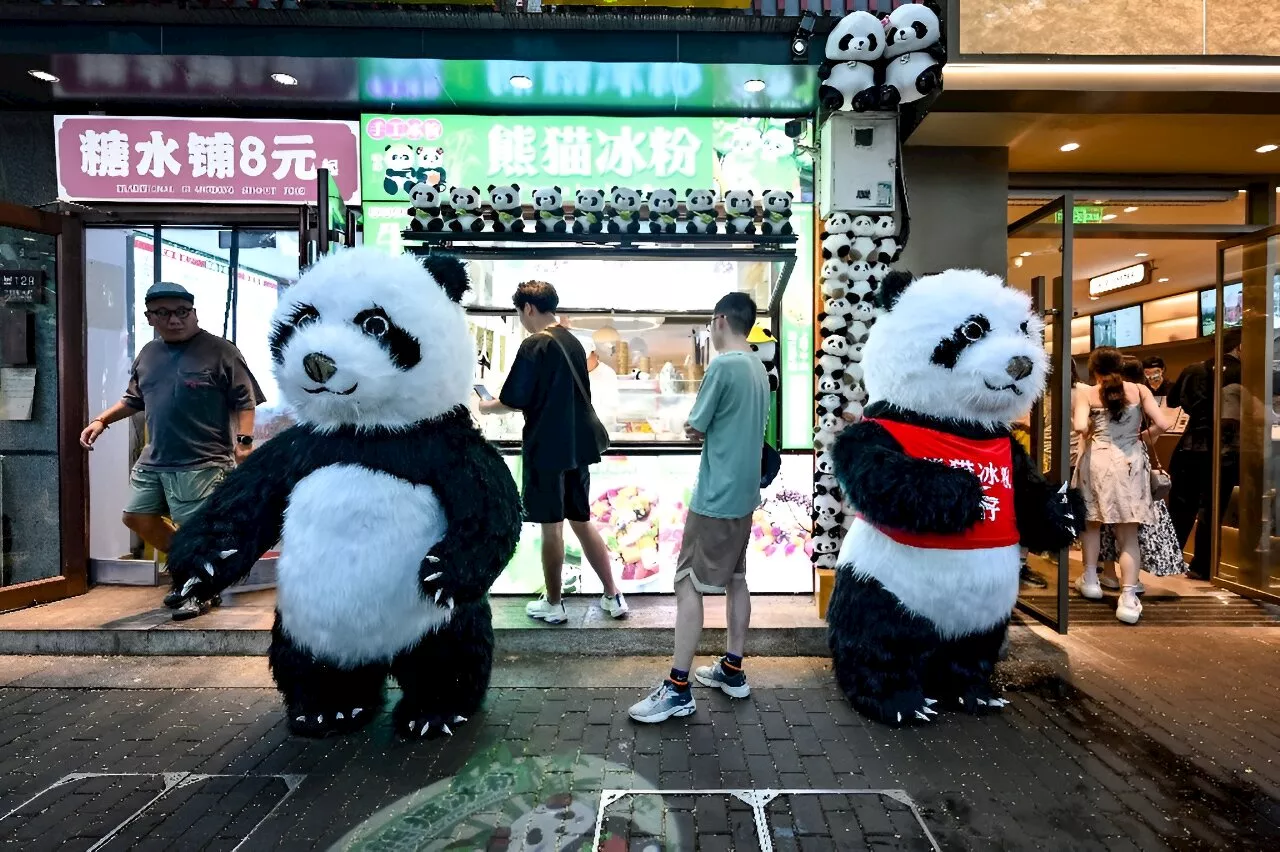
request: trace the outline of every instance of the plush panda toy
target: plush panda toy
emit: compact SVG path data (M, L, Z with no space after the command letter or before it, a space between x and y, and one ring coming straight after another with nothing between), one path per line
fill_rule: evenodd
M726 234L756 234L755 219L755 202L752 190L746 190L731 190L725 193L724 200L726 219Z
M501 457L474 426L467 405L472 389L474 348L460 300L469 285L459 260L435 255L422 264L409 255L388 256L379 248L361 246L323 257L280 297L269 341L275 377L298 423L265 443L227 477L198 514L177 533L168 561L175 588L181 595L216 593L244 576L266 550L281 541L276 618L269 653L271 671L285 702L289 728L307 737L350 732L370 722L382 706L385 678L390 672L403 692L392 716L398 733L414 738L448 734L479 709L490 679L493 639L487 591L512 556L520 533L521 509L515 484Z
M417 167L417 156L414 148L406 144L389 144L384 147L382 158L384 169L384 191L390 196L397 196L403 193L408 194L419 181Z
M817 315L821 335L826 336L839 333L843 334L848 327L854 316L853 309L847 297L833 297L825 300L822 312Z
M783 190L768 190L763 193L761 204L762 213L761 222L761 233L768 235L780 235L793 233L791 222L793 196L791 192Z
M837 22L825 41L825 60L819 67L819 101L828 111L865 111L879 108L881 95L873 65L882 57L885 47L885 26L875 15L865 11L855 11Z
M483 230L485 224L481 214L482 200L479 187L454 187L450 192L449 203L452 213L448 226L449 230L456 232L479 232Z
M494 218L492 229L494 233L513 232L523 232L525 228L520 187L515 184L498 186L491 185L489 189L490 205Z
M597 189L578 189L575 194L573 233L603 233L606 201L604 192Z
M649 211L648 221L650 233L677 234L679 207L679 199L674 189L658 189L651 192L647 203Z
M568 227L564 211L563 192L559 186L535 188L532 195L533 210L535 218L534 231L544 233L548 232L563 233L567 231Z
M760 325L754 325L748 336L748 342L751 349L765 366L771 391L776 392L780 386L780 353L777 340L770 329Z
M647 222L642 228L640 209L643 196L637 190L625 187L612 187L605 210L605 219L608 233L640 233L647 230Z
M410 192L411 206L408 211L411 217L409 225L410 230L419 231L443 231L445 224L442 214L442 207L439 192L436 187L425 182L418 182Z
M946 49L940 44L942 36L938 8L934 3L906 3L893 10L886 20L886 31L883 106L891 108L919 100L938 90L942 84L942 67L946 60Z
M852 235L854 231L854 218L848 212L835 211L824 222L824 228L825 232L831 234L840 233L844 233Z
M849 234L841 232L837 233L825 233L821 234L821 249L823 261L839 260L849 263L852 259L852 240Z
M714 190L687 189L685 202L686 218L684 225L684 234L717 234L719 228L717 216L718 195Z
M990 681L1019 587L1020 546L1039 552L1057 551L1073 542L1084 521L1080 495L1048 483L1009 431L1009 425L1043 394L1047 370L1042 323L1026 295L1004 286L1000 278L976 271L952 270L914 280L900 271L887 277L877 295L883 311L867 340L861 363L870 400L862 420L839 435L833 451L836 474L856 518L843 544L827 619L836 681L857 710L891 726L929 721L942 709L979 713L1004 706Z

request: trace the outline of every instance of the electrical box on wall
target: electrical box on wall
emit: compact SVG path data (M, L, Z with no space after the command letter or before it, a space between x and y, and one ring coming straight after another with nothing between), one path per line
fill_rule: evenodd
M819 171L821 216L825 218L835 211L875 214L896 214L899 208L897 172L899 158L898 119L896 112L872 113L839 112L831 115L821 128Z

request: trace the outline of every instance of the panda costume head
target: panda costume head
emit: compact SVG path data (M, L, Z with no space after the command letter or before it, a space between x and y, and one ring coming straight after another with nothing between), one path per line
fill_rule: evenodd
M438 418L467 403L472 386L472 344L460 300L469 287L464 266L454 258L434 256L424 264L408 254L391 256L371 246L340 251L309 269L284 293L274 313L270 341L274 375L297 420L323 433L341 428L402 430L421 422Z

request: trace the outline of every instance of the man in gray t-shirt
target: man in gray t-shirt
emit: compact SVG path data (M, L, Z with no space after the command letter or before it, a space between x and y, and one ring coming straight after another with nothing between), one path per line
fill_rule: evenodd
M158 282L145 295L147 320L158 336L138 352L123 399L91 421L81 434L81 444L89 449L110 424L145 411L148 441L130 477L131 493L122 521L157 551L168 553L176 527L191 518L220 482L234 462L242 461L253 448L254 408L266 400L239 350L229 341L200 329L192 295L179 284ZM204 613L212 602L186 601L172 593L165 603L179 608L179 617L192 617Z

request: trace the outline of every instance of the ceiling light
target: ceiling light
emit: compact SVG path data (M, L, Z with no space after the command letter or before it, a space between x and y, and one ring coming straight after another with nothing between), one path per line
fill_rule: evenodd
M1013 261L1016 268L1021 268L1024 262L1023 257L1019 256L1015 257Z
M1148 257L1150 253L1144 252L1139 252L1135 254L1135 257L1142 258Z
M48 72L34 69L27 72L31 77L44 82L53 83L59 82L60 78Z
M1135 206L1131 206L1124 208L1123 213L1131 213L1136 212L1140 209Z
M280 85L289 86L296 86L299 82L297 78L288 74L278 72L270 75L271 79Z
M29 242L36 242L36 238L28 236L24 236L22 240Z
M1117 218L1117 214L1112 213L1106 214L1101 218L1105 221L1113 220Z
M509 82L514 88L524 90L531 89L533 86L533 81L529 77L522 75L515 75L510 78Z
M1101 297L1094 295L1089 296L1090 301L1095 301L1099 299Z
M1171 280L1167 277L1162 277L1158 279L1157 278L1158 283L1166 283L1170 281Z
M1265 144L1256 149L1256 153L1264 154L1276 151L1280 146L1276 144Z
M791 60L794 64L806 62L809 50L809 43L815 32L817 17L812 11L806 11L802 16L790 43Z
M1028 257L1032 256L1033 253L1030 251L1024 251L1019 255L1022 257Z
M766 85L764 81L757 79L745 81L744 88L748 93L757 93L762 91L765 89Z
M1076 142L1070 142L1060 146L1059 150L1063 152L1071 152L1076 150L1080 148L1080 144Z
M1094 199L1092 203L1096 205L1102 205L1105 203L1104 199Z

